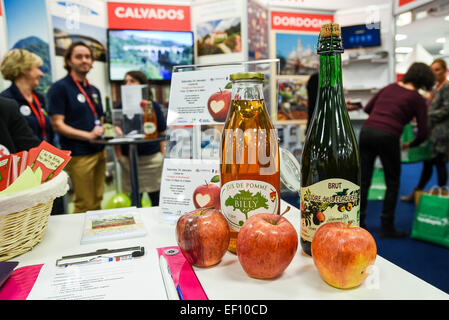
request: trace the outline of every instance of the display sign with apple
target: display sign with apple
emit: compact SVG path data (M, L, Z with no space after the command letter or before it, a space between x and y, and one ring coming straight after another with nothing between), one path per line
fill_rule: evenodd
M215 68L212 73L209 69L184 72L174 72L172 77L171 84L169 107L167 117L167 126L193 124L223 124L226 118L231 102L231 91L229 75L235 73L243 71L243 66L223 66Z
M183 214L199 208L214 207L220 210L220 184L218 172L219 168L219 160L190 159L164 159L164 164L161 182L160 201L160 207L163 220L170 222L175 222Z

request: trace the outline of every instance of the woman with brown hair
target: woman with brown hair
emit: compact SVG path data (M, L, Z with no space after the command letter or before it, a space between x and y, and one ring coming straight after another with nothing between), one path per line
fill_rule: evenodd
M159 197L162 169L165 150L165 140L160 142L152 142L137 145L139 181L139 189L140 193L139 198L141 200L143 192L147 192L151 200L153 206L159 206ZM116 149L116 154L122 169L122 187L125 192L130 193L131 189L129 161L129 147L123 144L119 150ZM138 70L126 72L124 81L124 85L148 85L148 80L145 74ZM157 120L157 129L160 134L165 134L166 126L166 120L158 103L152 101ZM121 103L116 107L121 108ZM151 92L148 93L151 100Z
M429 140L431 147L431 158L423 162L423 167L418 185L414 189L410 195L401 197L401 200L407 202L413 202L417 191L423 190L431 178L434 166L436 167L437 177L437 182L439 187L445 186L448 178L446 164L449 159L449 82L447 79L447 63L442 59L435 59L430 67L436 79L436 81L428 101L428 116Z

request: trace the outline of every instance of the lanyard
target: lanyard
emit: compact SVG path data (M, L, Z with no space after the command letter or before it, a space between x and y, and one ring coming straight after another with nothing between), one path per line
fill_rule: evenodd
M70 74L71 77L77 86L78 88L85 98L95 118L97 117L97 113L94 105L89 97L78 81L74 78L72 74ZM90 85L86 78L86 81L90 89Z
M33 92L32 94L32 99L34 99L30 101L25 98L27 101L33 112L38 121L43 137L46 138L46 123L44 115L42 111L41 105L39 100ZM37 111L33 103L33 101L36 103Z

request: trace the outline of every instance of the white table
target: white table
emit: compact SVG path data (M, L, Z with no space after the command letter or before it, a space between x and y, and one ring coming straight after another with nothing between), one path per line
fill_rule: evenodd
M228 252L218 265L206 269L193 267L209 299L238 300L294 300L317 299L321 300L340 299L360 300L365 299L412 299L449 299L449 295L422 280L379 256L377 258L372 272L364 283L358 288L347 290L336 289L326 284L320 277L311 257L304 255L299 247L293 261L280 277L274 280L259 280L248 277L239 264L237 256ZM139 245L145 246L146 250L176 245L175 232L175 226L163 222L157 207L140 209L148 233L147 237L106 242L88 245L80 245L84 218L84 214L75 214L50 216L47 230L42 242L26 253L10 260L19 261L19 267L36 264L53 263L62 256L93 251L102 248L118 248ZM294 207L285 215L299 231L300 211ZM287 207L284 201L281 205L281 213Z

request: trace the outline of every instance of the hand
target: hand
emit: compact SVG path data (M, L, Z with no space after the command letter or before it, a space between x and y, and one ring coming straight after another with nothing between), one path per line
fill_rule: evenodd
M102 136L104 132L104 128L101 126L95 126L89 133L89 140L94 140Z
M122 136L124 135L122 129L120 127L116 126L114 127L116 135L118 136Z

